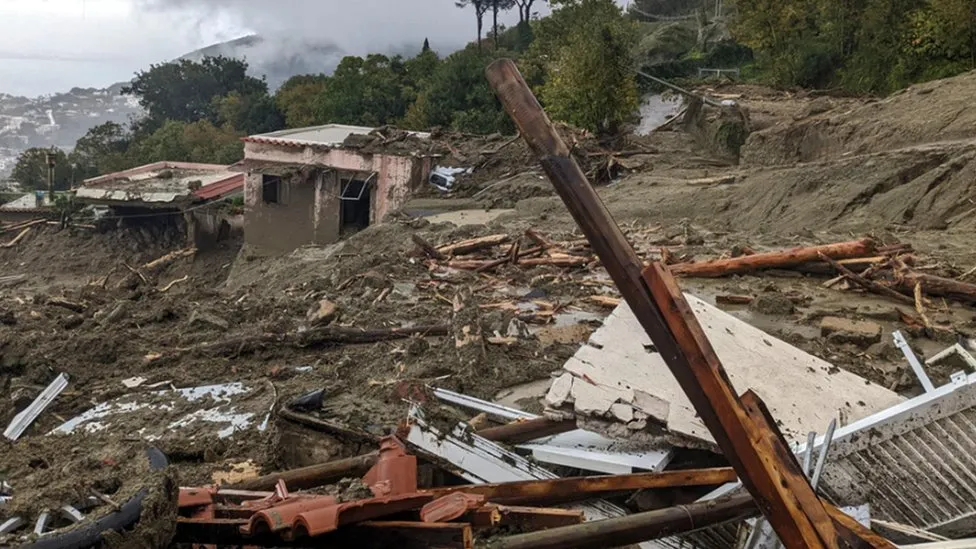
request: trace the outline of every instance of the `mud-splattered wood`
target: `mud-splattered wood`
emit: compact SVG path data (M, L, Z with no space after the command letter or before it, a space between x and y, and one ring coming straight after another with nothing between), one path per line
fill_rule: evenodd
M829 264L840 274L847 279L868 291L874 293L891 298L904 303L914 304L914 300L884 285L861 276L855 273L837 261L821 253L820 258L824 261Z
M871 256L875 251L875 242L869 238L861 240L809 247L743 256L735 258L679 264L672 267L672 275L683 277L701 277L708 278L721 277L767 269L780 269L793 267L817 261L823 256L835 259L845 259Z

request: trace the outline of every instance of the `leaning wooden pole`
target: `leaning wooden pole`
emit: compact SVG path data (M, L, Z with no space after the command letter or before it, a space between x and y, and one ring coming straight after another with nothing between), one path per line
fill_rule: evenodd
M489 81L577 223L703 421L787 548L838 548L838 536L834 524L794 459L784 459L779 443L766 435L751 420L691 310L666 267L655 263L645 283L642 263L587 179L511 60L501 59L491 64L486 71Z

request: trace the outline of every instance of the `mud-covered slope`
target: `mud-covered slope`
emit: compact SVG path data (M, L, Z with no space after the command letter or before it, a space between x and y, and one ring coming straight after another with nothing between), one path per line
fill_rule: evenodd
M872 153L930 143L976 139L976 109L972 108L972 99L976 94L976 70L959 76L918 85L896 93L882 100L869 102L859 106L844 105L798 121L785 121L751 135L742 151L742 164L749 166L785 164Z

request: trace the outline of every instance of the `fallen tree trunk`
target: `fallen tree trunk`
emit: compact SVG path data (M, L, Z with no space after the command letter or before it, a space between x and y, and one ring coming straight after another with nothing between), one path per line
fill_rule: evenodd
M283 346L304 348L344 344L359 344L408 338L415 335L436 336L444 336L450 334L450 325L430 325L405 328L360 329L330 326L312 329L302 332L292 332L281 334L269 333L232 338L216 342L207 343L175 351L169 356L181 356L187 354L230 356L251 353L268 347Z
M325 485L349 477L361 477L376 463L378 456L377 451L368 454L271 474L248 480L229 486L233 489L255 491L272 491L280 480L284 481L289 489L296 490L307 489Z
M466 240L437 248L437 252L446 256L453 256L466 254L507 243L511 240L510 236L506 234L498 234Z
M674 276L713 278L751 272L759 270L777 268L788 268L820 260L821 255L834 259L845 259L870 256L874 253L875 243L870 238L854 241L802 248L797 248L785 251L764 253L735 258L680 264L669 267Z
M896 274L894 282L896 288L905 294L914 296L916 285L921 284L922 294L931 295L949 298L969 303L976 303L976 285L952 279L910 271L901 271ZM913 305L915 299L909 299Z
M5 248L11 248L17 245L30 231L32 227L26 227L15 237L10 241L1 245L0 247Z

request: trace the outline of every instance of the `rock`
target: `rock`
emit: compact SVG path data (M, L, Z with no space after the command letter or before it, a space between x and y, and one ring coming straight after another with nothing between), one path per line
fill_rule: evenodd
M569 373L564 373L553 382L545 398L546 404L552 407L556 408L560 407L570 399L574 380L574 376Z
M337 317L339 310L338 305L328 300L324 299L310 307L306 317L309 323L314 326L324 326L330 324Z
M62 328L66 330L70 330L78 327L82 325L85 319L79 315L73 314L65 317L60 320L59 323Z
M850 343L865 348L881 341L882 333L882 326L876 323L867 321L856 321L838 317L827 316L821 320L821 335L833 343Z
M874 344L867 348L867 352L873 356L885 360L898 360L903 358L903 355L900 350L895 347L894 344L886 341L882 341Z
M0 324L9 326L16 325L17 321L14 312L9 310L0 310Z
M190 327L202 329L214 329L227 330L229 327L229 322L213 314L197 310L192 313L188 323Z
M101 325L105 326L113 324L123 319L129 312L131 302L127 301L122 301L116 305L113 309L102 317L100 321Z
M758 295L750 305L750 309L757 312L770 315L787 315L791 314L795 311L795 307L791 299L784 294L773 292L767 292Z
M512 319L507 326L506 335L508 337L515 337L523 339L531 338L532 335L527 324L525 322L518 319Z

